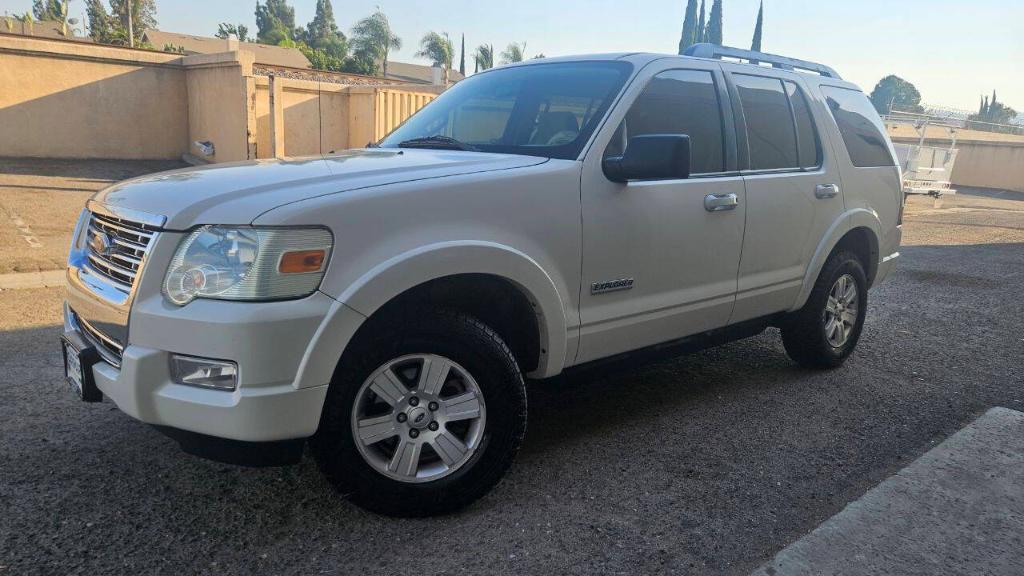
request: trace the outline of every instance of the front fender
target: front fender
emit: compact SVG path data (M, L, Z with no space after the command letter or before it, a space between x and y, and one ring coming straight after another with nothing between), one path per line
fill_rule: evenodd
M565 364L567 348L567 320L565 308L566 299L561 296L551 276L534 260L522 252L503 244L475 241L451 241L422 246L391 258L368 271L336 294L327 286L324 290L350 311L366 318L403 292L429 281L460 274L489 274L508 280L518 287L532 304L538 320L541 353L538 367L530 376L545 377L559 373ZM345 334L355 330L339 327L336 333ZM345 312L342 316L351 322L351 315ZM339 355L342 348L335 348L335 356Z

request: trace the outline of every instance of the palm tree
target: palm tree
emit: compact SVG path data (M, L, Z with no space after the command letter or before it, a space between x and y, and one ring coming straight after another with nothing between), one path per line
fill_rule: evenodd
M503 51L501 55L503 64L509 64L518 62L522 62L525 58L526 44L525 42L521 44L513 42L509 44L505 51Z
M476 63L477 70L486 70L492 68L494 64L494 52L493 45L481 45L476 48L474 56Z
M375 13L359 21L352 29L353 38L351 42L355 52L368 54L375 60L380 60L382 64L382 75L387 77L388 59L390 51L401 49L402 41L391 29L387 16L378 9Z
M70 36L74 37L76 30L74 27L78 22L78 20L74 18L69 18L69 4L70 0L63 0L59 5L59 16L61 24L61 35L68 38L70 31Z
M415 54L418 57L422 57L430 59L434 67L440 67L444 70L445 84L447 84L449 79L449 71L451 68L454 52L448 33L439 34L435 32L428 32L421 40L420 44L421 50Z
M25 12L24 15L18 18L22 23L22 32L24 33L27 27L28 35L34 35L34 20L33 16L31 12Z

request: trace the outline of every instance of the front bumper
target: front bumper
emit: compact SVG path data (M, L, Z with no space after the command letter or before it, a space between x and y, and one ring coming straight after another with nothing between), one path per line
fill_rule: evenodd
M180 309L166 304L158 294L153 298L136 300L131 313L131 334L117 365L102 360L91 367L95 385L125 413L145 423L219 438L249 442L266 442L310 437L316 431L327 390L328 381L308 382L299 377L300 365L323 320L335 302L319 292L307 298L288 302L245 303L198 300ZM174 383L170 375L169 358L172 353L236 361L239 366L239 386L233 391L206 389ZM65 306L65 331L79 332L81 328L72 308Z

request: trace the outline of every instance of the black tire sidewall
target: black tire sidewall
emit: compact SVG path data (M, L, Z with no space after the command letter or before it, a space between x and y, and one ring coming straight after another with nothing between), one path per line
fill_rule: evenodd
M393 325L358 343L345 355L332 383L316 440L322 461L330 470L329 476L358 503L370 509L390 514L415 515L438 513L467 504L489 490L504 475L520 443L525 430L526 412L525 390L522 377L509 350L495 334L477 321L464 315L437 313L409 325ZM388 361L410 354L437 354L458 363L474 378L481 390L486 412L484 433L479 446L471 458L451 474L437 480L423 483L404 483L380 474L365 461L356 446L351 427L352 408L358 391L370 374Z

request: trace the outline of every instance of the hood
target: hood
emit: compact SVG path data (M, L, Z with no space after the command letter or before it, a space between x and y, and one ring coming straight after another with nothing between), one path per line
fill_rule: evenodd
M285 204L315 197L363 188L479 172L525 167L546 162L545 158L515 155L427 149L361 149L320 157L240 162L184 169L154 174L121 182L98 193L93 200L114 209L123 208L167 217L165 229L183 230L198 224L249 224L262 213Z

